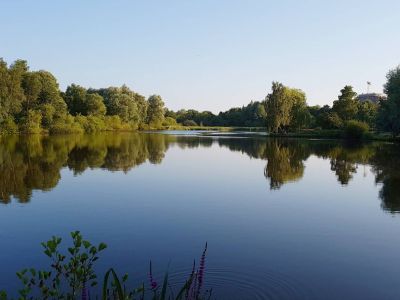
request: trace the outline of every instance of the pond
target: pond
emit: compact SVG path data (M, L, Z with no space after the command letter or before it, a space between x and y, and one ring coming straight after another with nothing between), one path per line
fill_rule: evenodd
M57 235L69 240L69 231L80 230L86 239L96 242L105 241L109 246L98 262L98 269L101 273L112 265L121 273L128 272L135 283L147 280L149 261L153 262L153 271L161 277L168 268L174 283L181 283L208 242L205 284L213 289L213 299L398 299L400 295L400 146L387 143L350 144L332 140L274 139L259 135L205 134L201 132L131 133L65 136L12 136L0 138L0 237L1 241L0 272L0 289L15 290L20 286L14 272L27 267L42 267L49 265L39 243Z

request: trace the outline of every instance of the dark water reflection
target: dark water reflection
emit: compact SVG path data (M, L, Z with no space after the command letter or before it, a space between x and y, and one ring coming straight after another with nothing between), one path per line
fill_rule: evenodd
M266 161L264 174L271 190L278 190L286 183L300 180L303 176L305 167L304 163L311 155L330 160L330 169L336 176L339 184L348 185L361 166L371 165L375 176L375 182L383 184L378 196L382 201L382 209L395 213L400 211L400 147L394 144L380 143L353 144L344 142L320 140L245 138L194 136L179 136L163 134L100 134L102 135L64 136L5 136L0 139L0 202L7 204L14 198L21 203L29 203L33 190L48 191L55 187L61 178L60 171L63 167L68 167L76 175L82 174L85 170L99 168L111 171L128 171L148 161L153 164L160 164L171 145L177 145L182 149L191 149L201 147L210 147L214 144L242 153L250 157Z
M209 136L192 133L188 135L178 134L127 133L78 136L4 136L0 138L0 203L0 238L1 242L0 269L0 289L16 290L20 286L13 274L23 268L33 266L40 268L47 265L46 257L41 253L40 242L55 234L67 239L70 231L78 229L93 242L106 241L110 246L99 261L100 273L112 266L121 272L129 272L135 282L146 280L149 260L154 262L155 272L162 275L169 260L173 287L180 282L190 270L194 258L198 257L206 241L209 245L206 269L206 284L214 289L216 299L398 299L400 294L400 264L398 258L400 247L400 149L398 145L386 143L351 144L327 140L269 139L265 137Z

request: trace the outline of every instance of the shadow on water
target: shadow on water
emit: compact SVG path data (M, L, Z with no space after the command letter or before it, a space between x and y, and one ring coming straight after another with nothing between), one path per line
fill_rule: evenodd
M271 190L277 190L287 183L300 180L304 174L306 160L311 156L329 160L331 170L336 176L339 184L348 185L360 166L371 166L375 176L375 182L383 185L379 193L382 209L394 213L400 212L400 172L397 168L400 164L400 150L398 145L379 143L357 144L325 140L253 138L243 138L208 136L188 136L164 134L141 133L135 134L119 134L76 135L68 136L4 136L0 138L0 201L7 204L14 198L23 203L29 202L33 190L48 191L55 187L61 178L61 169L67 167L76 175L82 174L87 169L102 169L127 172L144 163L160 164L172 144L184 149L189 149L216 145L245 154L252 158L266 160L264 174Z

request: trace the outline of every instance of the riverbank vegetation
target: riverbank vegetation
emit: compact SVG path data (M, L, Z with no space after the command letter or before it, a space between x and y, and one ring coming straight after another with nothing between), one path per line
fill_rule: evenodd
M159 300L194 300L211 299L211 290L204 289L205 264L207 243L201 256L198 268L194 262L192 268L188 273L188 276L177 291L173 289L169 280L168 272L165 273L163 280L159 283L155 275L154 276L151 261L148 275L148 282L134 285L129 279L128 273L118 277L116 270L110 268L101 279L96 273L95 266L100 254L108 247L104 242L96 246L84 239L79 231L71 232L72 244L64 254L60 246L62 238L53 236L49 241L41 243L44 253L51 261L49 270L39 270L32 268L22 270L16 274L22 284L22 288L18 292L20 300L34 299L61 299L74 300L78 299L87 300L93 299L112 300L142 300L146 299ZM10 299L5 291L0 291L0 300L6 300Z
M305 129L312 129L321 135L329 131L328 135L336 135L335 131L341 131L340 137L357 138L371 137L370 131L390 132L394 137L400 134L400 68L389 71L384 89L387 98L379 101L360 100L351 86L346 85L331 106L308 106L306 96L302 90L288 87L273 81L271 91L262 101L251 101L248 105L215 114L210 111L182 110L174 111L167 109L160 95L151 95L148 99L125 86L94 89L72 84L67 87L65 91L61 91L55 77L48 71L30 71L26 61L18 60L8 66L4 60L0 59L0 133L80 133L84 132L149 130L160 129L202 129L209 128L231 130L232 127L251 128L263 128L273 135L284 135L298 132Z

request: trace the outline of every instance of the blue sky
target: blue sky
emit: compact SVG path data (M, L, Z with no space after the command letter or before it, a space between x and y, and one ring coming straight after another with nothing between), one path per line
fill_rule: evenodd
M27 59L32 70L43 69L51 71L58 79L62 89L73 82L88 87L102 87L125 84L143 95L160 94L171 109L192 108L217 112L235 106L241 106L252 100L262 100L269 91L272 81L279 81L289 86L299 88L306 92L309 104L331 104L345 84L352 84L358 93L366 92L366 81L372 81L371 91L381 92L387 71L400 63L400 1L276 1L236 0L126 1L86 1L1 0L0 34L0 55L9 63L18 58Z

